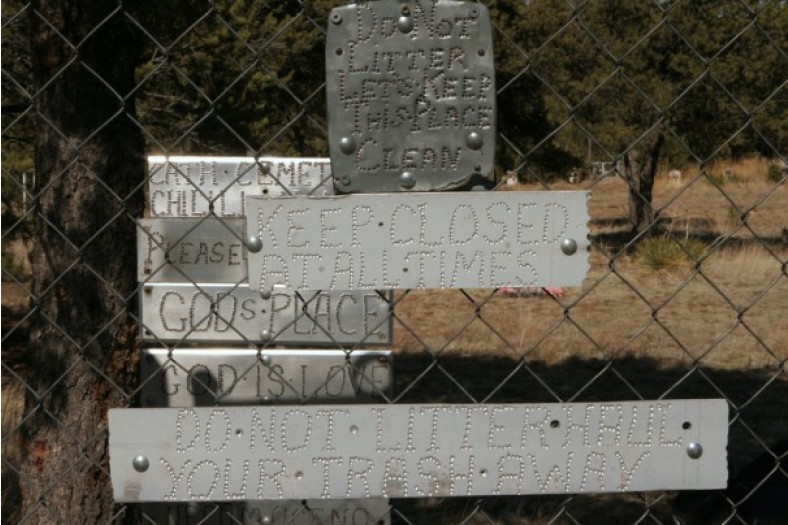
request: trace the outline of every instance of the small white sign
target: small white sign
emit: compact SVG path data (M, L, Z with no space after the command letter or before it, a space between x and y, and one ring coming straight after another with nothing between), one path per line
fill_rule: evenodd
M114 409L109 411L110 472L116 501L198 501L367 498L372 497L418 497L582 493L725 488L727 480L726 450L728 427L728 405L723 399L551 404L397 405L324 405L150 409Z
M362 194L319 198L311 197L247 198L247 233L262 240L262 250L248 256L250 288L257 290L299 290L445 288L492 288L504 286L580 286L588 270L588 232L587 191L566 192L481 192Z

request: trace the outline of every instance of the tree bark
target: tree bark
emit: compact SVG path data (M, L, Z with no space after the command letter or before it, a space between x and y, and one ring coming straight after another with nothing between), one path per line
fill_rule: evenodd
M20 518L30 523L102 523L114 520L115 505L109 483L107 445L107 409L128 404L136 380L137 338L133 316L135 301L135 221L142 209L141 185L145 173L143 137L133 121L134 103L131 94L139 48L124 14L115 2L35 0L31 20L34 73L39 92L35 97L36 137L37 212L32 259L34 310L28 354L26 419L21 429L26 451L20 479L22 499Z
M656 218L654 209L652 205L653 187L660 156L665 137L659 133L642 151L634 148L629 150L624 156L625 174L629 187L629 203L628 216L632 234L642 234L651 228L650 232L656 232L652 227Z

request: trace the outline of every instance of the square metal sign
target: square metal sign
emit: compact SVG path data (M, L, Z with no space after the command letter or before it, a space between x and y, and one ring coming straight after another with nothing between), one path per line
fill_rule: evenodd
M297 196L268 198L247 197L247 235L259 238L263 248L248 257L249 288L267 293L291 290L351 290L493 288L504 286L579 286L588 272L588 230L587 191L504 192L474 192L357 194L328 197Z
M237 499L279 500L390 497L429 497L622 492L657 490L720 489L727 484L728 405L724 399L696 399L545 404L413 404L245 406L109 410L110 472L116 501L219 501Z
M474 174L489 175L493 170L496 129L495 81L491 25L488 9L481 3L449 0L380 0L334 8L329 18L326 41L326 83L330 154L337 191L347 193L402 191L440 191L461 187Z
M284 195L295 194L330 195L334 193L329 159L325 158L179 156L148 156L148 193L147 206L150 217L201 217L210 215L220 217L245 217L244 203L246 195Z

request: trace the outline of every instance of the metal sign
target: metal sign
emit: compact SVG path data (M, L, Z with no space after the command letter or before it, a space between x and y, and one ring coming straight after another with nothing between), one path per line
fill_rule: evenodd
M151 217L198 217L212 215L222 217L245 217L244 203L246 195L279 195L296 194L329 195L334 193L329 158L236 157L148 156L149 176L148 207Z
M137 238L138 280L142 282L210 282L237 283L246 281L247 271L247 251L244 243L245 221L240 219L206 217L189 219L138 219Z
M453 189L465 183L475 173L486 175L493 170L496 128L495 85L491 26L488 9L480 3L445 0L417 0L406 3L399 0L381 0L376 2L338 7L332 10L326 36L326 83L330 154L337 189L342 192L428 191Z
M140 392L141 406L178 407L276 403L299 403L318 400L329 403L362 402L391 396L393 380L391 351L356 350L348 353L338 350L267 350L260 352L251 349L201 348L197 349L143 349L141 365L142 386Z
M391 523L388 499L370 499L360 500L316 500L268 502L264 501L254 501L239 503L211 503L197 504L193 503L177 505L166 503L148 503L143 508L145 523L188 525L239 525L243 524L300 525L387 525Z
M265 300L260 293L249 289L248 285L155 283L148 283L140 293L142 341L165 343L185 341L191 342L324 345L350 344L391 345L391 326L390 305L386 297L372 291L344 291L291 293L273 293Z
M351 289L446 288L487 288L505 286L565 286L580 285L588 269L587 191L572 192L463 192L443 193L352 195L318 198L309 197L247 198L248 233L262 240L262 251L249 255L249 282L252 289L267 291Z
M727 479L726 448L729 410L724 400L665 400L651 401L556 404L462 405L329 405L270 407L208 407L172 409L114 409L109 411L110 468L115 499L124 502L256 499L270 500L387 497L426 497L710 489L725 488Z

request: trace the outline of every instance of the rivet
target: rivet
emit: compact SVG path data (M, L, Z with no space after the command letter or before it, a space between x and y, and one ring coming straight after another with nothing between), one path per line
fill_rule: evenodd
M414 187L416 183L416 178L414 173L406 171L401 174L399 178L400 184L404 189L410 189Z
M261 340L264 342L267 342L271 340L272 336L271 332L267 329L263 329L260 333ZM263 358L263 362L265 365L265 358L269 356L264 356ZM270 356L269 358L269 362L270 360Z
M398 18L397 25L399 31L406 34L411 32L413 30L414 26L413 18L409 16L401 16Z
M483 138L479 132L474 131L469 133L467 137L466 142L469 148L476 150L480 149L483 145Z
M261 289L259 293L260 293L260 295L263 300L267 300L271 298L272 293L270 289Z
M133 459L132 464L135 470L139 472L144 472L148 470L149 466L149 461L147 457L143 455L138 455Z
M261 357L261 361L264 366L270 366L271 362L271 357L268 355L264 355ZM267 331L268 330L264 331L267 332Z
M259 237L255 236L249 236L246 240L245 245L247 250L252 253L256 253L260 251L263 245L262 241Z
M695 442L690 442L687 448L687 452L688 456L692 459L697 459L701 457L703 452L702 444Z
M351 154L355 152L356 148L356 144L353 138L349 136L346 136L341 138L339 143L340 149L343 153L347 154Z
M152 292L152 287L150 286L145 286L144 289L144 293L149 294L153 293Z
M340 24L342 21L342 17L340 13L336 12L332 14L331 19L332 23L336 24Z
M578 248L577 243L574 239L564 239L561 243L561 249L564 254L568 255L572 255L576 253Z
M262 171L263 174L267 175L271 173L271 169L272 167L270 162L264 162L261 167Z
M472 8L470 11L470 17L474 19L478 17L479 15L479 10L475 8Z

